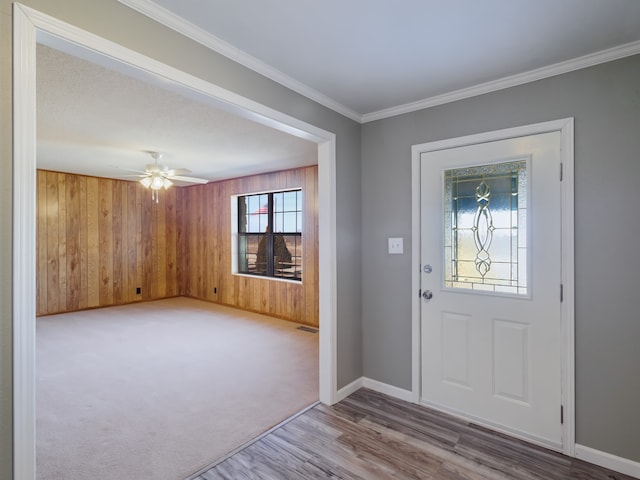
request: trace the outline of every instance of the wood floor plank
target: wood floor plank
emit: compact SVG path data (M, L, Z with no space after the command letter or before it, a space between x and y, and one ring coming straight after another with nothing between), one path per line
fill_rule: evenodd
M308 430L291 425L287 425L273 433L288 442L310 452L315 452L318 457L331 459L333 463L338 465L350 473L369 479L372 478L389 478L388 472L382 469L375 463L371 463L364 459L354 454L353 450L332 440L323 439L316 436Z
M405 479L436 480L635 480L628 476L596 466L427 408L406 402L366 389L361 389L334 406L318 404L200 476L197 480L246 479L328 479L361 480Z

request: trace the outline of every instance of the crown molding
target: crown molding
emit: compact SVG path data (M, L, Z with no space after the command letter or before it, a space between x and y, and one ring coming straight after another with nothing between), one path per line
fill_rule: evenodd
M640 41L636 41L569 60L485 83L435 96L398 106L362 115L362 123L370 122L420 110L492 92L528 83L615 60L640 53Z
M117 0L121 3L183 35L260 74L330 109L360 123L366 123L396 116L508 88L528 83L604 63L640 53L640 41L633 42L518 74L401 105L364 114L359 113L304 84L206 31L181 18L170 11L156 4L151 0Z
M183 19L165 8L158 5L151 0L117 0L122 4L181 34L254 71L318 103L359 123L362 123L362 115L312 88L298 81L238 48L201 28Z

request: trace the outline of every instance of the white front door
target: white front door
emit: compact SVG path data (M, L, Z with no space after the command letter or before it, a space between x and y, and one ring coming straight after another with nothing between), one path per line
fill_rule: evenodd
M561 317L561 218L560 132L547 133L422 153L420 158L421 224L421 402L455 413L558 449L562 448L561 405L562 338Z

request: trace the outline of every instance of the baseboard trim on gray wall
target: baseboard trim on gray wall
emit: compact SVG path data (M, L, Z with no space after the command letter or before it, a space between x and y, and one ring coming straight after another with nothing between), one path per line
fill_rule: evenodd
M336 402L340 402L359 389L363 387L363 377L360 377L343 387L338 390L335 398Z
M604 452L583 445L575 444L575 457L590 463L597 465L640 479L640 463ZM415 403L413 399L413 392L408 390L402 389L364 376L357 379L340 389L337 393L337 401L341 401L356 391L361 388L367 388L411 403Z
M411 391L403 389L375 380L366 377L362 377L363 387L394 397L398 399L413 403L413 394Z
M640 463L585 446L576 443L575 448L575 457L588 462L640 479Z
M414 403L413 392L406 390L375 380L363 376L343 387L337 392L337 401L341 401L356 391L361 388L367 388L393 397L407 402Z

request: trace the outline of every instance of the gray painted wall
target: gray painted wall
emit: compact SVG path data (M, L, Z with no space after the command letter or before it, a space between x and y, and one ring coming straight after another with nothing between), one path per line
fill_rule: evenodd
M640 376L637 372L640 356L636 345L640 335L640 296L636 294L634 280L640 268L635 239L640 235L640 217L634 207L640 204L640 191L636 186L640 177L640 56L626 59L490 94L361 126L162 27L113 0L25 0L25 4L252 99L337 134L338 314L338 388L363 375L408 390L411 386L411 352L410 177L411 145L419 143L572 116L576 118L576 281L577 441L581 444L640 462ZM11 478L11 395L11 195L11 1L0 0L0 167L5 174L0 177L0 413L0 478ZM386 238L401 235L405 241L405 255L386 255Z
M363 326L364 376L411 390L411 301L410 254L393 256L386 254L386 237L400 235L405 238L405 252L410 252L411 220L410 216L411 146L419 143L568 117L575 117L576 392L576 436L579 444L640 462L640 347L640 296L638 292L640 212L640 55L478 97L362 125Z
M336 134L337 138L337 250L338 381L339 388L362 376L361 277L360 237L361 233L360 190L360 125L177 34L113 0L26 0L22 3L76 26L110 40L268 106ZM12 475L12 390L11 369L12 361L11 342L11 247L12 228L11 143L11 0L0 0L0 58L1 64L0 83L0 164L3 174L0 179L0 265L2 273L0 286L0 478L9 479Z

